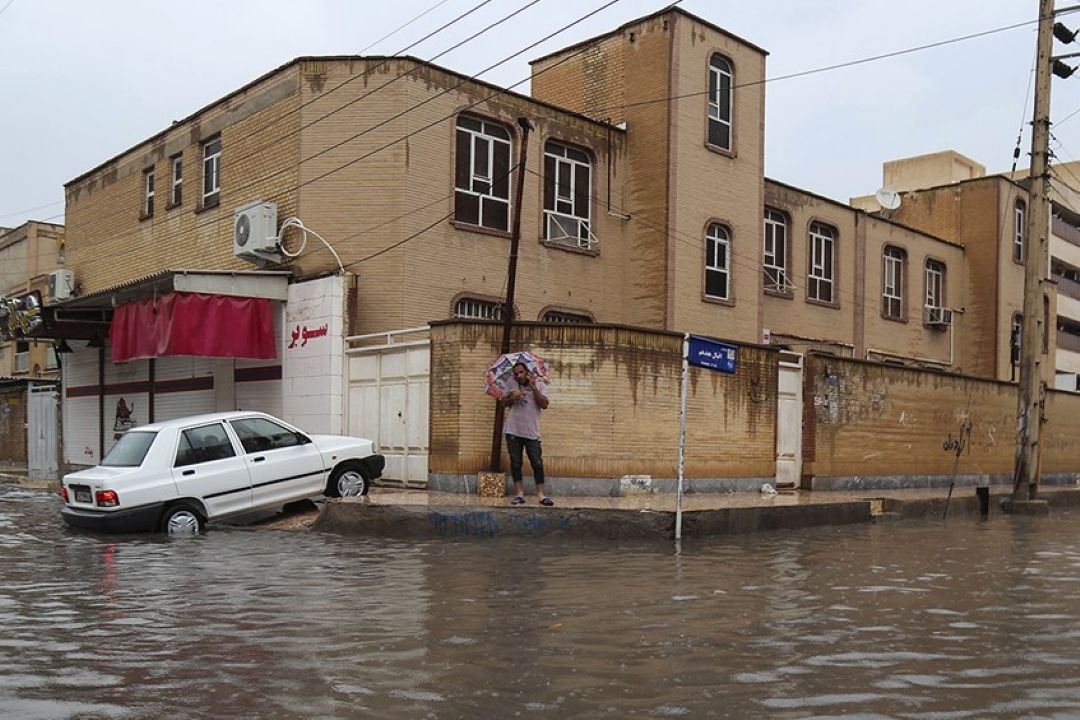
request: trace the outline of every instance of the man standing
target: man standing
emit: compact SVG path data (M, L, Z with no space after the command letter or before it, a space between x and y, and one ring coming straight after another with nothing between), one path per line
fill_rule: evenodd
M524 363L517 362L512 369L518 387L504 395L501 401L508 409L503 428L506 437L515 495L510 504L519 505L525 503L523 481L523 451L527 454L535 481L539 503L545 506L553 506L554 501L544 493L544 474L540 433L540 412L548 407L547 386L530 372Z

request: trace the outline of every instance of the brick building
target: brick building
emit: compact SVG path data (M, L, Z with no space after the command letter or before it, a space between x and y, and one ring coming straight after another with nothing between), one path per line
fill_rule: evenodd
M522 118L531 122L524 181L515 318L528 321L627 325L655 332L683 332L941 370L992 374L980 353L963 349L994 340L969 313L944 323L949 308L968 307L972 268L966 245L941 229L879 217L764 176L765 51L684 10L666 9L533 62L531 96L514 93L410 57L300 57L66 183L67 267L74 271L76 295L49 308L51 332L76 342L65 372L65 461L93 463L128 423L234 407L279 413L313 430L377 435L383 448L402 445L401 474L411 451L426 457L429 356L387 355L409 333L422 345L427 323L454 318L492 320L501 314ZM167 350L177 339L156 324L127 321L157 314L162 298L180 293L201 295L207 303L243 298L258 301L271 319L276 357L224 350L229 328L242 325L246 316L224 314L202 357ZM271 203L276 211L266 252L251 253L243 243L265 244L266 236L238 236L239 209ZM117 361L117 343L145 348ZM416 472L426 479L426 458Z

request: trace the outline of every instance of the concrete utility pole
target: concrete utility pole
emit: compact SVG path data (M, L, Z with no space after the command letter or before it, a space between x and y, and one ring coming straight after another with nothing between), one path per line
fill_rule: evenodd
M525 177L529 134L532 129L530 121L524 117L519 117L517 122L521 130L519 156L514 203L512 209L512 226L506 297L502 310L502 318L503 324L500 354L509 353L511 338L516 285L517 264L520 240L523 190ZM493 472L500 472L501 460L502 428L505 410L503 404L497 401L495 413L489 470Z
M1049 182L1049 130L1054 14L1054 0L1040 0L1034 110L1027 223L1024 240L1024 257L1025 277L1021 343L1016 456L1014 470L1014 484L1010 504L1036 499L1038 484L1037 458L1040 438L1042 381L1042 339L1045 331L1044 288L1048 264Z

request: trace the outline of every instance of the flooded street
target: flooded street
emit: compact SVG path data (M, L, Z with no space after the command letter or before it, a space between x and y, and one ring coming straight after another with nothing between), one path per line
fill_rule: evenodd
M534 541L402 542L261 530L218 528L199 538L97 537L72 533L60 525L58 499L42 493L0 485L0 718L315 718L826 717L843 715L870 718L1077 717L1080 708L1080 513L1059 512L1049 519L1001 518L990 521L915 522L765 533L685 543L678 557L668 543Z

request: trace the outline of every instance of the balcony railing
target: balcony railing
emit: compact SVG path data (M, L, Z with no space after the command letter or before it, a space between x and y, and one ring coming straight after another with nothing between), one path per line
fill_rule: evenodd
M1057 348L1080 353L1080 335L1077 335L1059 330L1057 333Z
M1069 279L1061 275L1054 274L1053 279L1057 282L1059 294L1075 299L1080 300L1080 283Z
M1080 246L1080 229L1075 226L1056 216L1052 217L1052 233L1057 236L1070 243L1075 245Z

